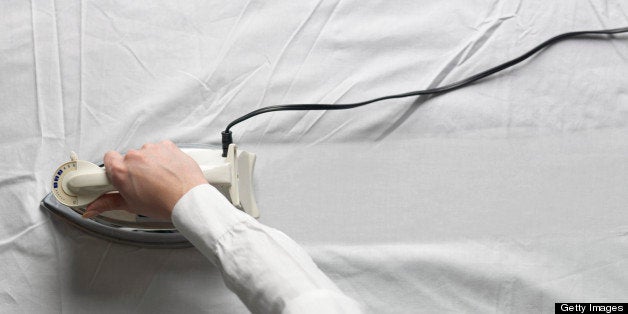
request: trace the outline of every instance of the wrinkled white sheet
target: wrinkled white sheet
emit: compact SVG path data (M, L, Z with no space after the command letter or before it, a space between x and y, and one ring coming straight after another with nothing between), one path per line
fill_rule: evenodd
M621 1L360 1L144 1L0 0L0 140L0 197L3 217L0 221L0 312L116 313L195 312L234 313L246 309L224 286L217 271L195 249L153 250L113 244L87 235L53 218L38 203L48 191L51 172L74 149L82 159L99 160L106 151L134 149L145 142L169 139L182 143L218 143L220 130L231 120L259 106L309 102L348 102L446 84L520 54L553 35L567 31L628 26L628 4ZM550 312L558 301L628 301L628 35L620 40L576 39L553 46L524 64L459 91L437 97L388 101L352 111L276 113L256 117L234 128L235 139L242 149L258 153L256 192L264 223L284 231L307 249L322 269L348 294L376 313L441 312Z

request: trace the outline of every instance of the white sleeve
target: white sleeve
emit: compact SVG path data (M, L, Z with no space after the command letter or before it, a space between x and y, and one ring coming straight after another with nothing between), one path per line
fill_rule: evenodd
M225 283L253 313L362 313L357 302L343 294L336 286L314 263L308 254L290 238L278 230L263 225L248 215L238 210L221 194L212 186L205 184L193 188L178 201L173 210L172 220L177 229L221 271Z

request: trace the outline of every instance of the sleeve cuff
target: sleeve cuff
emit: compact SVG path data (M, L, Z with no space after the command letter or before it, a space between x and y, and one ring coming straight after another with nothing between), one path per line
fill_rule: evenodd
M217 266L216 249L216 242L235 225L248 220L253 220L253 218L236 208L216 189L208 184L203 184L193 188L189 191L175 204L172 214L172 221L175 227L197 248Z

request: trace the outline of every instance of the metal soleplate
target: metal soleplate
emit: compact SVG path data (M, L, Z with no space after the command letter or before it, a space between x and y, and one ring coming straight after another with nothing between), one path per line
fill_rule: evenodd
M182 248L191 247L192 245L185 237L174 228L160 229L148 229L127 227L100 220L98 222L91 219L83 219L79 213L72 209L58 202L51 192L41 201L41 205L60 218L89 234L96 236L100 238L118 243L142 247L153 248Z

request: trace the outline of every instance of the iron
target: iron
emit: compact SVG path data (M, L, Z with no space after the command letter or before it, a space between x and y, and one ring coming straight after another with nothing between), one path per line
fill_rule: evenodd
M73 151L69 161L59 166L53 175L51 185L52 191L42 200L41 205L57 216L77 227L93 235L115 242L146 247L174 248L192 246L185 237L179 233L170 220L155 219L119 210L109 211L90 219L81 218L86 206L105 193L116 193L115 189L108 180L104 167L78 158ZM256 155L245 151L238 151L236 144L229 144L225 158L221 148L193 145L182 146L181 150L193 158L199 165L208 183L217 188L234 206L255 218L259 218L259 212L253 193L253 172Z

